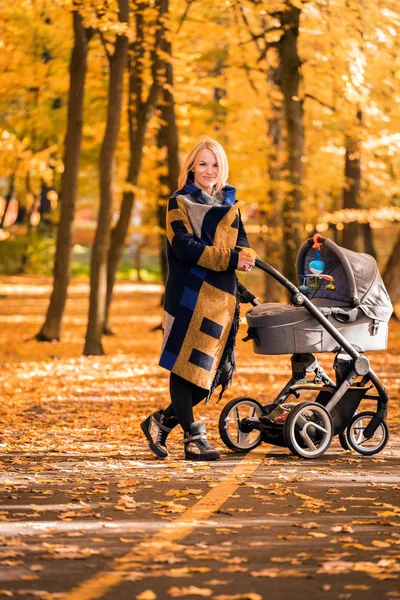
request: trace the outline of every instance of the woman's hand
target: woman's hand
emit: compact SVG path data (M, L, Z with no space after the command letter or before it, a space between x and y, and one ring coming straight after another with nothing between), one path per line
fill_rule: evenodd
M249 253L244 250L242 250L239 254L237 269L237 270L242 271L250 271L253 266L255 265L255 260L253 256Z

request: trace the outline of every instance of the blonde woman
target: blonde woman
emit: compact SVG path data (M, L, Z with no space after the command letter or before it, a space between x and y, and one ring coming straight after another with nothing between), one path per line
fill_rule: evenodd
M239 211L242 203L235 200L235 188L227 184L228 164L225 152L219 143L209 138L203 138L188 155L179 177L179 190L170 198L167 209L167 241L168 275L165 292L163 327L163 341L160 365L170 371L170 392L171 404L164 410L159 410L148 417L140 426L149 442L151 450L160 458L168 456L166 440L170 430L179 423L184 433L185 458L191 460L216 460L220 454L207 441L205 423L194 420L193 407L201 401L209 398L216 387L222 385L221 396L231 381L235 368L234 349L239 320L236 271L250 270L255 261L251 250L248 242Z

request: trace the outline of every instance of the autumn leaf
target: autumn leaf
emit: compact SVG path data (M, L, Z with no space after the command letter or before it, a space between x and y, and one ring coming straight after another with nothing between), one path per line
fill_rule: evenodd
M334 575L338 574L347 573L351 571L353 567L354 563L346 561L329 561L323 563L319 569L317 570L317 574L330 574Z
M146 590L136 596L136 600L156 600L157 596L152 590Z
M308 522L304 523L294 524L295 528L296 527L307 529L310 529L319 528L319 526L317 523L313 522Z
M221 595L213 596L212 600L263 600L263 598L260 594L256 593L250 593L252 592L248 593L229 595L225 594Z
M191 586L187 587L180 588L176 587L173 587L168 590L168 594L173 597L195 596L208 597L212 595L212 590L208 588L199 588L195 586Z
M340 532L344 532L353 533L354 531L354 529L349 525L337 525L339 526L335 526L331 527L331 531L336 532L334 533Z
M374 546L380 548L386 548L390 547L390 544L384 541L377 540L373 540L371 543L373 547Z
M306 577L306 573L296 569L284 569L280 570L276 569L264 569L260 571L251 571L250 574L253 577L265 577L269 578L286 577Z

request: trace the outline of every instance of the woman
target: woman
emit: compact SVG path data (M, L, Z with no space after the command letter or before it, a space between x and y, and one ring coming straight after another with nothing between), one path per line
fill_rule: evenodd
M201 401L209 398L216 387L222 385L220 397L230 382L235 369L234 354L235 339L239 323L236 270L247 271L254 265L254 253L250 249L238 209L245 203L235 201L235 188L227 185L228 165L226 154L220 144L209 138L204 138L188 155L179 177L179 190L170 198L167 209L167 241L168 275L165 292L163 327L163 341L160 365L170 371L170 390L171 404L164 410L160 410L149 416L140 426L149 442L151 450L159 457L167 457L166 439L171 429L179 423L184 433L185 458L191 460L213 460L219 458L219 453L207 441L205 423L194 420L193 407Z

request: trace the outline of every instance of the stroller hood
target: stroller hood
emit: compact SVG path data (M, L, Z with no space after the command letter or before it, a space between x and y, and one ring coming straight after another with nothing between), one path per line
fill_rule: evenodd
M333 276L336 290L326 290L323 283L318 290L311 290L309 297L315 304L333 306L343 306L358 307L367 317L380 321L389 321L393 308L378 269L375 259L370 255L363 253L357 253L341 247L329 239L325 239L320 251L320 255L325 264L324 274ZM297 259L297 276L300 285L303 281L302 275L310 274L309 263L315 259L315 251L312 247L313 242L310 238L300 248Z

